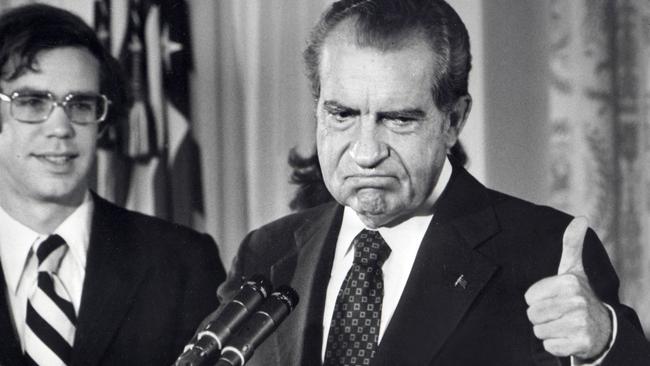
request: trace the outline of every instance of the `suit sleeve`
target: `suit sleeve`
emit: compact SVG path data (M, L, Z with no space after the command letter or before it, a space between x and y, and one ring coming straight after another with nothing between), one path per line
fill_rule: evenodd
M217 288L225 279L225 271L220 259L216 243L209 235L203 234L197 245L198 248L191 257L192 259L187 271L187 283L191 285L186 288L182 308L181 332L184 336L180 341L180 349L189 341L191 336L196 328L205 316L218 307L219 303L216 294Z
M637 314L630 308L620 303L618 294L619 288L619 280L606 252L602 244L593 231L589 230L585 239L583 258L584 267L592 288L598 297L613 308L616 314L618 323L617 336L613 345L608 354L603 361L602 366L615 366L619 365L634 366L650 365L650 345L645 337Z
M253 231L244 238L233 261L226 280L219 288L217 292L220 302L224 303L233 298L241 286L244 278L257 273L247 273L246 268L248 263L254 259L254 256L250 248L251 239L256 231ZM259 273L265 275L268 279L268 274Z
M231 268L225 281L223 279L226 276L222 266L220 274L222 280L218 281L221 284L216 291L219 305L220 306L229 302L236 294L243 282L242 279L244 275L243 266L244 259L249 257L246 253L251 234L249 234L243 241L239 249L237 254L232 263ZM221 309L214 306L208 315L203 318L201 322L197 324L193 330L194 332L190 342L194 343L197 339L197 335L200 330L204 329L207 324L214 319Z

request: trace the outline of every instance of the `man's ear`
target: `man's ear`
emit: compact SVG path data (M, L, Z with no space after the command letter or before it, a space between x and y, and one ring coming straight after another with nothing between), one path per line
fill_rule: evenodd
M447 131L448 135L448 147L451 148L457 141L470 113L472 104L472 97L468 94L459 98L452 108L452 109L449 113L449 130Z

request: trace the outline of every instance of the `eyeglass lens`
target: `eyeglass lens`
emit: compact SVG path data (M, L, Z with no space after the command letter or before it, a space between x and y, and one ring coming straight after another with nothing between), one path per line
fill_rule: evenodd
M13 117L24 122L40 122L45 120L49 117L56 105L62 106L66 114L71 121L81 123L93 123L100 122L105 116L107 105L105 98L99 95L70 94L61 102L57 103L50 94L21 94L13 97L11 104Z

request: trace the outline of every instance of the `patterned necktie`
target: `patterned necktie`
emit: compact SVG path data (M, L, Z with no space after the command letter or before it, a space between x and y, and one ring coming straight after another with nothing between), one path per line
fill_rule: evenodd
M69 365L74 338L76 319L75 312L68 293L58 277L57 273L61 260L67 249L65 241L59 235L52 235L39 245L36 254L38 261L38 272L37 287L32 295L28 299L26 315L25 342L25 355L29 365L53 366L58 365Z
M364 230L353 239L354 251L354 261L338 294L328 335L324 362L324 366L343 365L349 366L358 365L369 365L377 350L380 324L383 293L383 275L381 267L390 254L391 250L378 231Z

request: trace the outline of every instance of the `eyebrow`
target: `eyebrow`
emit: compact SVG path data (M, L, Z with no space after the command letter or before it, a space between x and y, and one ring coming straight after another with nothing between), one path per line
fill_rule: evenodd
M422 119L426 117L426 112L418 108L408 108L404 109L390 111L381 111L376 114L380 118L393 119L397 118L408 119L414 119L412 120ZM323 103L325 109L329 111L346 111L356 113L360 113L360 111L358 110L344 105L339 102L332 100L328 100Z
M323 107L329 111L345 111L352 112L358 114L360 113L360 111L356 109L349 107L346 106L336 101L331 100L325 101L324 100Z
M41 89L27 86L25 86L13 90L12 93L16 92L21 93L45 94L49 93L56 97L61 97L50 90L45 89ZM97 91L85 90L76 89L72 90L66 92L63 96L71 94L80 95L96 95L101 93Z
M426 117L426 112L420 109L406 109L393 111L379 112L377 117L388 119L394 119L396 118L418 120Z
M10 91L13 93L17 92L20 93L28 93L43 94L52 93L48 90L45 90L36 88L28 87L21 87Z

